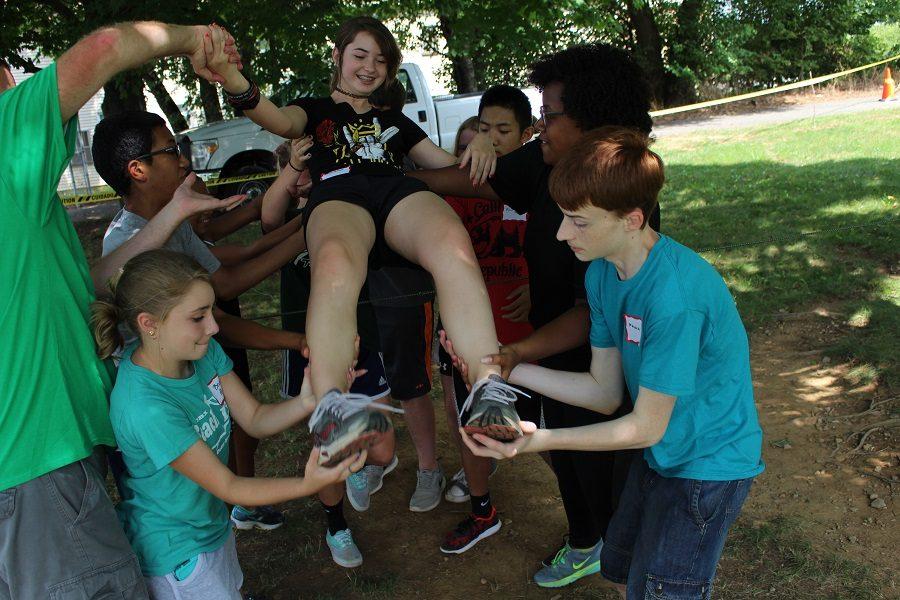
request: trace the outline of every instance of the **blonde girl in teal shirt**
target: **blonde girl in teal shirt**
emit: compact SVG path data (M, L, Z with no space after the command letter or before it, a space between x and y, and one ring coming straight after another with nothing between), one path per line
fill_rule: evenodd
M263 438L283 431L311 415L316 403L307 383L298 396L277 404L260 404L232 372L232 364L213 337L219 329L212 314L215 299L207 271L186 255L166 250L154 250L135 257L127 263L115 287L115 300L92 304L92 323L101 358L108 357L121 341L118 325L124 322L140 339L125 350L110 402L110 418L125 468L116 469L122 499L118 511L127 535L136 552L153 598L239 598L243 578L236 556L226 503L254 506L277 503L316 493L324 486L341 481L364 464L365 456L352 456L331 469L319 466L316 449L308 459L303 477L279 478L248 478L235 476L226 466L232 417L253 437Z

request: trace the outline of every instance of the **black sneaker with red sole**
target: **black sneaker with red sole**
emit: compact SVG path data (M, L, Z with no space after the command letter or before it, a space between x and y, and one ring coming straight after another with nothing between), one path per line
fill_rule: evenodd
M492 507L490 515L482 518L471 514L446 536L445 540L440 548L441 552L459 554L465 552L480 541L494 534L500 530L501 524L496 508Z

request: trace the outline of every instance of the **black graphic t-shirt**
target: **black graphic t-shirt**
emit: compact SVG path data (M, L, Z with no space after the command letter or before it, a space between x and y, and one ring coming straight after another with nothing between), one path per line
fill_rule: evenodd
M403 161L409 150L426 137L426 133L398 109L383 111L374 109L359 115L347 102L337 103L330 97L320 98L300 98L290 103L303 109L308 117L306 132L312 135L315 143L310 151L311 157L308 163L313 183L338 175L350 173L373 176L385 176L402 175Z

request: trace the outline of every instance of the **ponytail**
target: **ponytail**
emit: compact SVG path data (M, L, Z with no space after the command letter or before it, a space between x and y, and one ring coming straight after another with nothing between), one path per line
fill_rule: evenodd
M123 344L123 339L118 327L120 320L121 311L116 305L109 301L98 300L91 305L91 327L97 347L98 356L102 359L110 357L117 348Z

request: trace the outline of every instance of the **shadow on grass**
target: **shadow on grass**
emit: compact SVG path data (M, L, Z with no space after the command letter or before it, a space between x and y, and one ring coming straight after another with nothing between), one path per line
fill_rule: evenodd
M855 360L894 383L900 383L900 372L889 351L900 329L900 297L896 285L900 265L897 174L900 170L900 160L853 159L842 161L825 161L802 166L763 161L723 165L673 164L667 168L667 183L662 196L662 231L691 248L708 250L703 255L721 272L734 295L745 322L750 329L766 323L781 313L812 309L822 304L838 304L841 312L869 314L865 323L848 328L848 338L837 343L835 352ZM720 247L775 238L781 240L745 247L715 250ZM881 221L878 227L839 230L849 226L869 225ZM822 230L822 233L800 237L799 233Z

